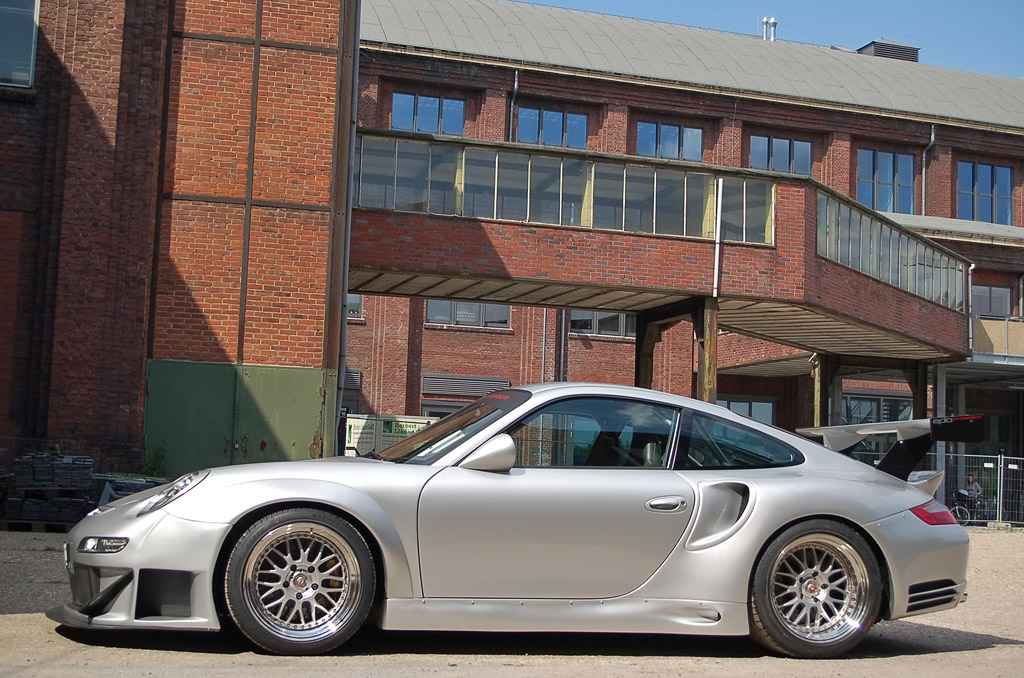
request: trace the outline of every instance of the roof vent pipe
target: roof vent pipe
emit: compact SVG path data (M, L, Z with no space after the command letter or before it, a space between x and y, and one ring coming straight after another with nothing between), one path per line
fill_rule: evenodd
M768 27L769 21L768 17L763 17L762 22L762 38L764 41L768 41Z
M778 23L775 18L776 17L771 17L769 21L770 33L770 41L776 41L776 30Z

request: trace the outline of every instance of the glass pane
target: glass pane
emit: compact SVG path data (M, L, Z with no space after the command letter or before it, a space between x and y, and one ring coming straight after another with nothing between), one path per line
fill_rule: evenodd
M625 324L625 335L627 336L636 337L636 314L624 314Z
M594 170L593 227L606 229L621 230L623 226L623 195L624 165L609 163L595 163Z
M518 141L524 143L538 143L539 139L539 110L537 109L520 107L518 119Z
M452 320L452 302L445 300L427 300L426 307L426 322L438 324L451 324Z
M826 246L827 221L826 218L828 197L824 194L819 192L817 198L817 225L816 238L817 254L820 256L825 256L827 251Z
M587 148L588 132L588 116L585 114L575 114L571 113L567 114L566 145L572 148L579 148L583 149Z
M995 167L996 187L996 194L1000 196L1009 197L1012 191L1012 170L1008 167Z
M836 261L838 260L839 242L839 209L840 205L836 200L829 198L827 208L827 258Z
M529 167L529 156L525 154L513 153L498 153L497 218L511 220L523 221L527 219L528 173Z
M655 233L683 236L684 215L685 177L684 173L659 168L657 175L656 225Z
M714 177L710 175L687 173L686 182L685 235L693 237L702 237L709 238L714 237L715 213L715 202Z
M549 145L562 146L564 141L563 129L564 119L564 115L562 112L548 111L542 111L543 119L542 127L543 143Z
M958 195L958 210L957 214L959 219L974 219L974 197L973 193L960 192Z
M435 214L456 214L456 180L460 149L453 146L433 145L431 149L429 203L429 212Z
M373 208L392 209L394 202L395 158L395 141L387 139L363 138L362 151L359 204L362 207Z
M898 168L897 169L897 180L899 184L910 186L914 185L914 166L915 160L913 155L905 154L899 154L897 157Z
M750 141L750 165L752 168L765 169L769 169L769 159L768 138L763 136L751 136Z
M1010 198L1004 197L997 197L997 210L995 220L994 218L995 223L1007 225L1012 225L1012 208Z
M878 152L876 155L877 178L878 182L894 183L895 175L894 154L886 152Z
M392 111L392 129L411 131L413 129L414 117L415 95L395 93L393 96Z
M683 159L687 161L699 162L703 162L703 129L699 128L684 128L683 139Z
M436 97L418 96L417 107L416 132L437 133L439 129L440 111L440 99Z
M560 217L560 180L561 160L556 157L532 156L531 160L530 181L530 204L529 221L534 222L552 224L558 224Z
M589 162L563 159L562 166L562 206L561 223L565 225L578 226L584 225L583 217L584 201L590 164Z
M593 333L594 329L594 313L590 311L572 310L570 316L570 331L580 333Z
M481 322L480 311L481 313L481 304L476 302L455 302L455 324L459 325L480 326Z
M890 268L889 283L895 286L901 286L901 267L903 244L905 239L896 231L890 229L890 248L889 252L890 264Z
M787 139L777 139L773 138L771 141L771 166L774 171L785 172L789 172L791 167L790 158L790 141Z
M812 167L812 148L810 142L798 141L794 141L793 146L793 171L798 174L810 175Z
M484 325L488 327L509 327L510 306L501 304L484 304Z
M33 83L35 51L35 38L37 31L35 20L35 0L3 0L0 4L0 84L24 87L30 87Z
M883 224L879 224L880 231L879 260L878 277L885 282L890 282L890 256L891 248L890 244L891 234L891 229L887 226Z
M661 134L659 146L659 154L661 158L677 159L679 156L680 140L680 127L672 125L661 125Z
M495 172L496 152L478 149L466 149L465 154L464 189L464 201L462 215L471 217L494 218L495 193Z
M464 132L465 105L463 100L453 99L443 99L442 126L441 133L447 135L462 136Z
M851 210L850 223L850 260L849 265L854 268L859 270L861 265L861 228L862 216L860 212L856 210Z
M654 207L654 177L655 173L653 168L630 165L626 169L626 205L624 223L625 230L629 231L653 233Z
M640 122L637 127L637 154L644 156L655 156L657 148L657 125L652 123Z
M978 194L976 220L989 223L993 223L993 199L991 194L986 195Z
M894 212L894 187L892 183L878 183L878 194L875 208L879 211L890 212Z
M865 181L858 181L857 188L857 201L867 207L874 208L874 186L873 182Z
M743 184L743 180L729 177L722 180L722 213L721 217L722 239L728 241L742 241L744 237L743 218Z
M874 182L874 151L863 149L859 149L857 153L857 175L858 181Z
M958 191L974 193L974 184L973 163L958 162Z
M362 295L358 294L346 294L347 312L347 317L362 317Z
M1012 316L1012 310L1011 289L1000 287L993 287L991 290L991 300L990 309L992 313L1004 317Z
M746 180L746 241L754 243L767 243L771 242L769 223L771 211L772 183L767 181Z
M848 266L850 263L850 218L851 210L849 206L841 204L839 207L839 252L838 260L840 263Z
M774 424L773 411L773 403L769 402L751 402L751 408L750 417L760 422L770 425Z
M608 335L621 335L621 314L614 312L597 312L598 333Z
M993 194L994 182L993 168L989 165L979 164L975 166L976 176L976 182L977 192L979 196L984 195L989 195Z
M906 186L900 185L898 191L896 208L894 211L905 214L913 214L914 198L914 190L912 186Z
M429 166L429 153L430 149L429 144L405 141L398 141L397 173L394 209L400 211L427 212Z

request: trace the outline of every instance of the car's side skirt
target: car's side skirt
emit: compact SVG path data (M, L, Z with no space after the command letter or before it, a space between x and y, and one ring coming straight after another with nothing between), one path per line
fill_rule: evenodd
M669 599L621 598L604 600L458 599L386 599L379 624L385 629L398 630L558 632L663 633L725 635L748 635L748 607L743 603Z

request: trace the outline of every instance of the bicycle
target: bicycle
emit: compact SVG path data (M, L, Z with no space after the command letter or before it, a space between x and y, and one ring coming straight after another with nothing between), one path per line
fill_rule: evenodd
M960 525L966 525L974 520L973 514L978 511L978 506L982 497L973 494L964 489L958 489L954 497L953 504L950 511Z

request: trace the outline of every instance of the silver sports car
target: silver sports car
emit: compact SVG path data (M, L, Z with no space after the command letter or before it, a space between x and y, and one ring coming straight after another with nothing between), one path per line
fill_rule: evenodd
M906 478L930 442L928 424L891 429L902 438L879 470L804 438L745 418L717 406L654 391L610 385L551 383L492 393L373 457L242 465L201 471L97 509L71 530L65 547L73 601L48 613L57 622L74 627L215 630L231 622L258 646L278 654L314 654L334 650L371 618L384 629L547 632L616 632L749 635L773 651L797 657L834 657L857 644L875 621L953 608L965 597L968 538L948 510ZM855 442L868 431L816 429L809 433Z

